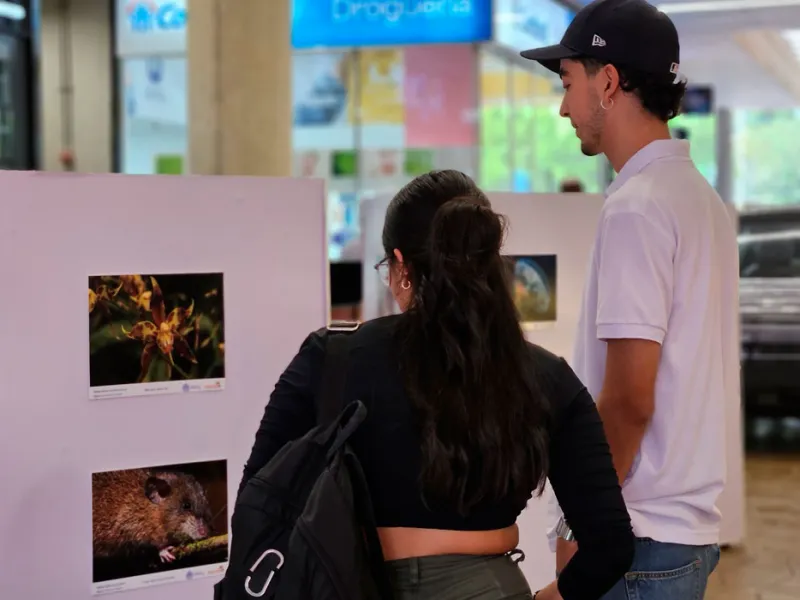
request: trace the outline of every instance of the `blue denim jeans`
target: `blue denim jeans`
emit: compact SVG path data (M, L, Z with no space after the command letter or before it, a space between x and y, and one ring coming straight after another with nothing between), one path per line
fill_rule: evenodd
M720 557L719 545L695 546L658 542L648 538L638 538L636 542L634 561L630 571L601 600L703 600L709 577L718 564Z

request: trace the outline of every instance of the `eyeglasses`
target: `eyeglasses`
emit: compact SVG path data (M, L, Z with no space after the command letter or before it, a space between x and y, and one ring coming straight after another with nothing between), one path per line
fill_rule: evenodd
M373 266L379 274L382 282L385 286L389 287L390 277L390 268L389 259L390 258L386 257Z

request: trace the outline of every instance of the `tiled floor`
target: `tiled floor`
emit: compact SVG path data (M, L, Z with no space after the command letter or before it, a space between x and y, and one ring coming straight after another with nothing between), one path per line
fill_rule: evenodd
M712 577L706 600L800 600L800 454L790 454L785 456L775 455L749 456L746 461L746 485L747 505L746 540L742 547L724 551L720 565Z

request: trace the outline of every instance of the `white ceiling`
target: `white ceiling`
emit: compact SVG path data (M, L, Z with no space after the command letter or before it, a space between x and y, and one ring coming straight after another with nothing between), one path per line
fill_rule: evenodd
M743 44L740 38L754 35L775 39L775 33L783 29L800 28L800 6L779 8L762 8L754 10L692 12L670 14L681 36L681 67L692 83L712 84L715 88L718 105L734 108L782 108L800 106L799 86L793 86L794 81L800 82L800 61L790 52L780 53L772 52L768 60L771 64L766 65L763 53L756 57L752 44ZM658 5L668 11L668 3ZM705 5L714 0L704 0Z
M795 98L779 81L762 67L753 56L738 44L730 34L709 34L697 35L681 35L681 68L689 80L690 84L709 84L714 87L717 105L732 108L789 108L800 104L800 99Z

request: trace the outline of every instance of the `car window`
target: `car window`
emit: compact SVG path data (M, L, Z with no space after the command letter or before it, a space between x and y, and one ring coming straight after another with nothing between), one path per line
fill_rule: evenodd
M800 277L800 239L783 237L765 238L740 241L740 277L765 278L781 278Z

